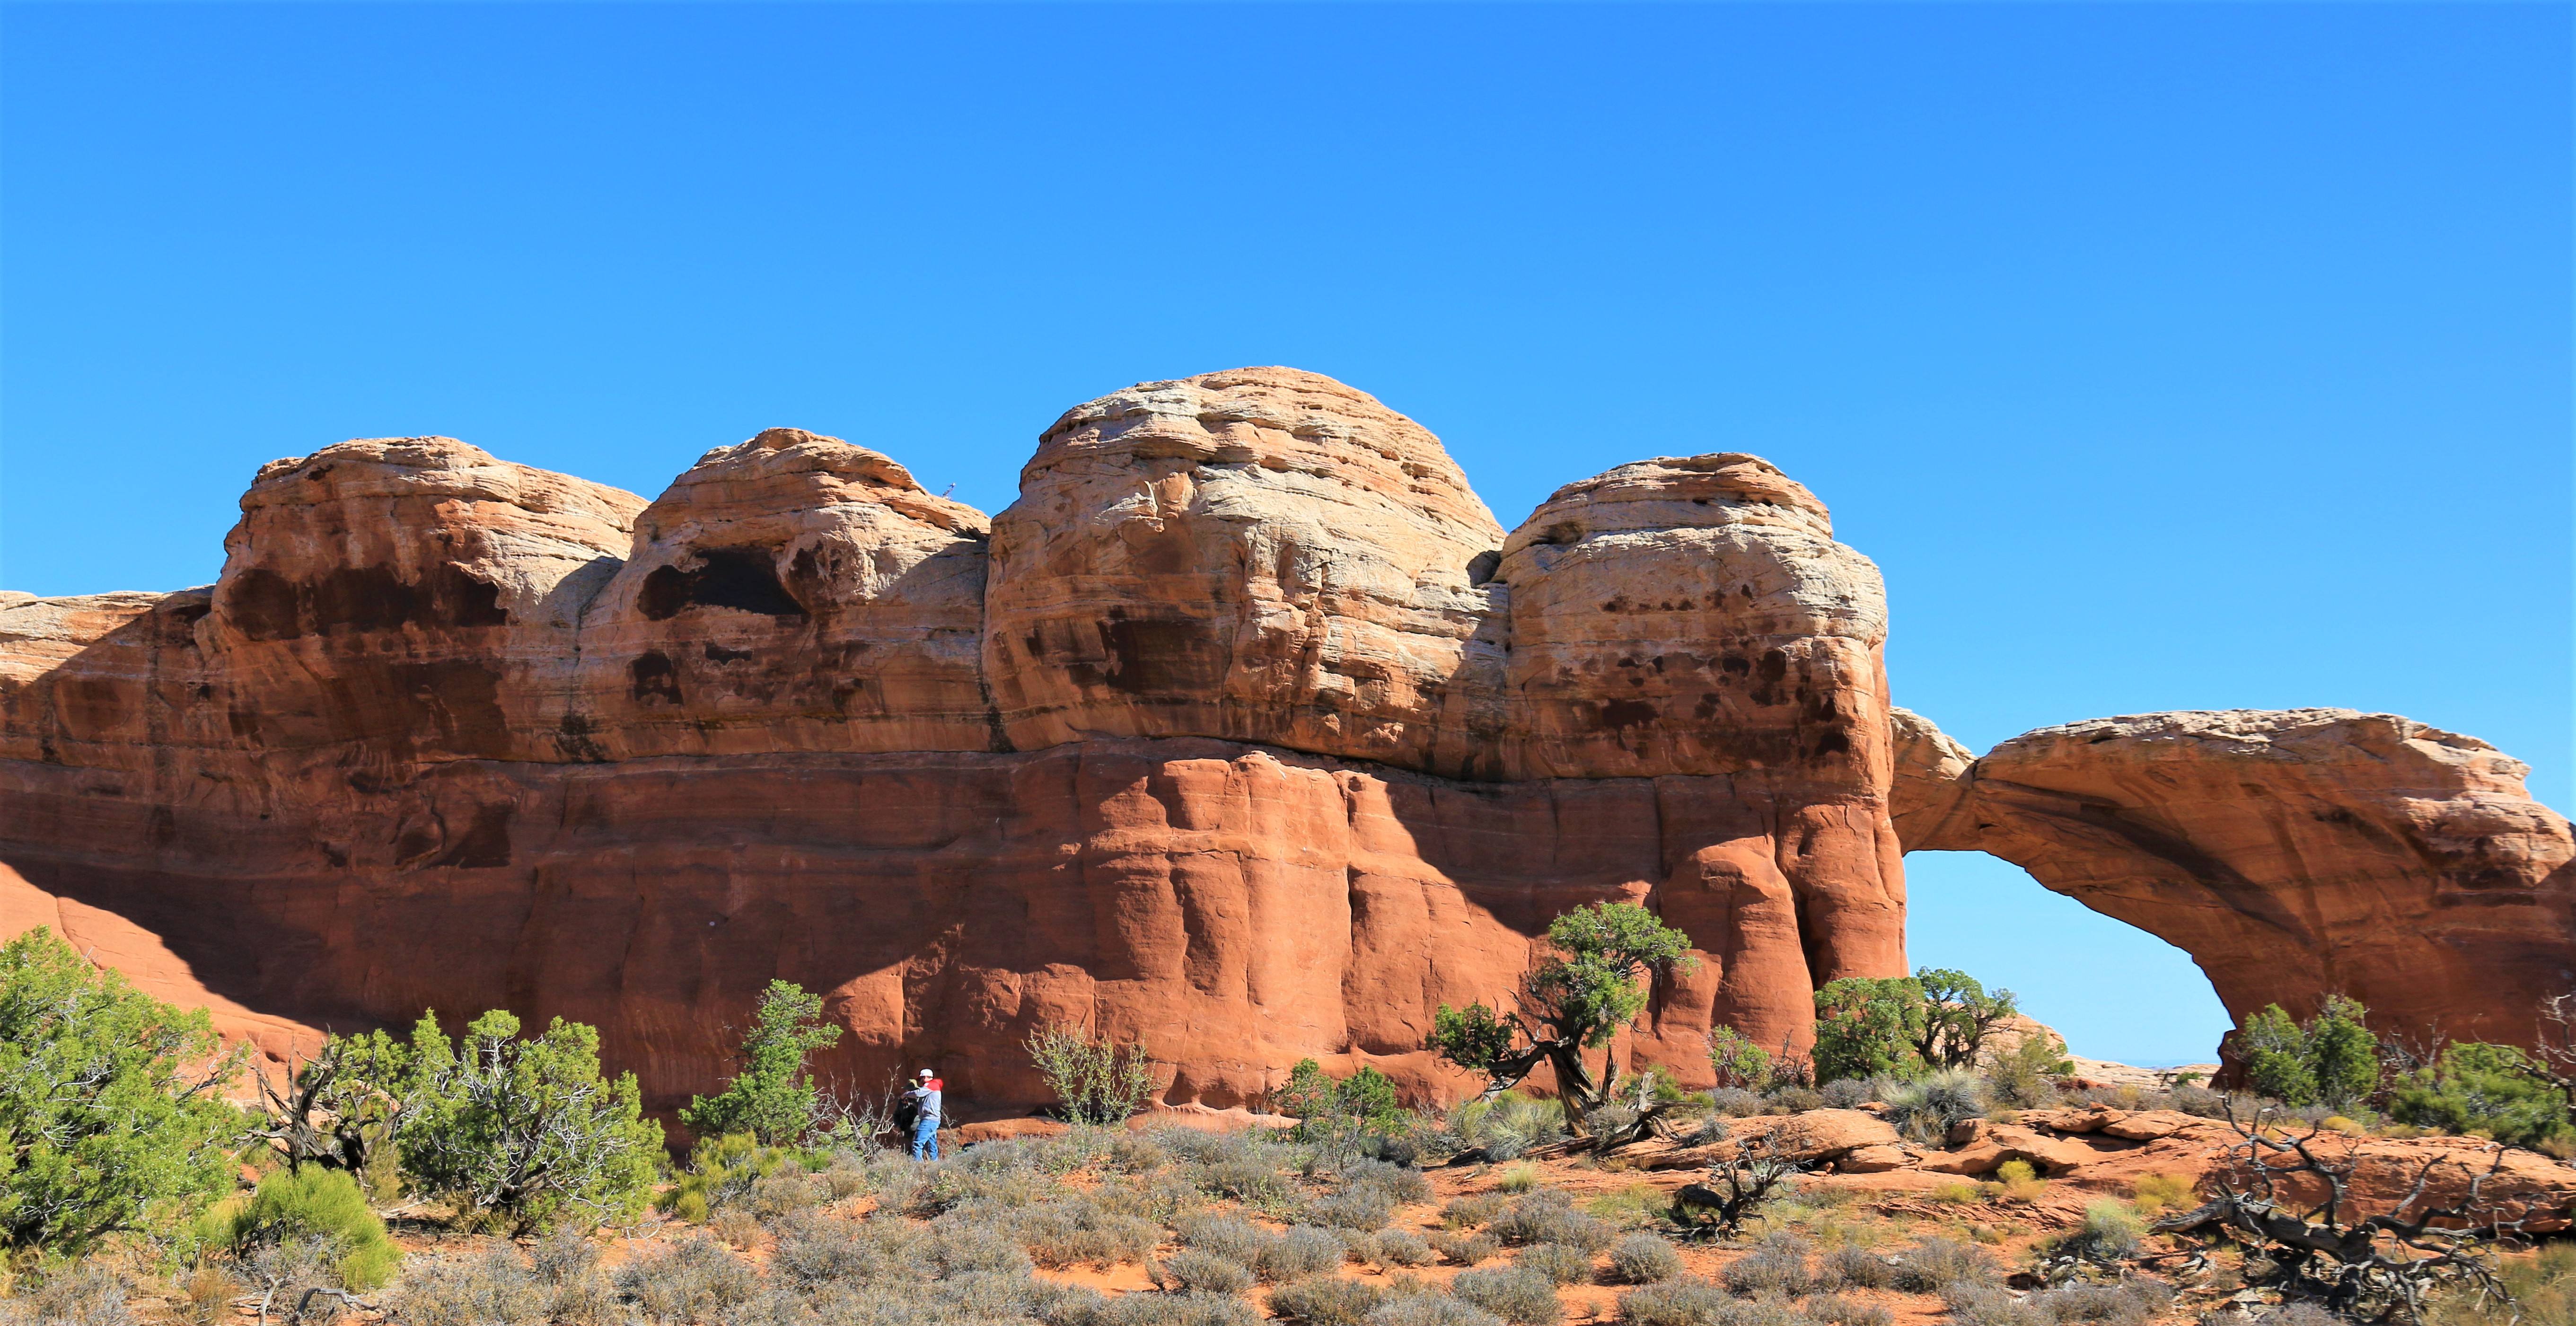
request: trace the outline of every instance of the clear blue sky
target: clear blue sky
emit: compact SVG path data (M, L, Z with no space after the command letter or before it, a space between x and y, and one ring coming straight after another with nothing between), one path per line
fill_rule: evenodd
M2398 712L2484 737L2532 762L2543 799L2570 806L2570 9L2547 5L2169 5L1478 7L39 6L1 7L0 585L54 594L211 581L236 496L258 464L353 436L437 433L651 495L705 449L788 423L875 445L988 511L1007 505L1035 436L1063 407L1131 382L1253 363L1292 363L1355 383L1440 432L1508 526L1556 485L1638 457L1740 448L1771 457L1834 506L1840 533L1887 572L1896 693L1976 748L2054 721L2170 708L2335 705ZM2205 1055L2224 1020L2180 956L1980 858L1915 857L1916 955L1999 976L2090 1053L2166 1062Z

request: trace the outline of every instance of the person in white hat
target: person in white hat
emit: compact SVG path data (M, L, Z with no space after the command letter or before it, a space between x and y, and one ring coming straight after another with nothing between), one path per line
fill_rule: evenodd
M910 1141L910 1153L913 1160L939 1160L941 1156L937 1135L941 1119L945 1083L929 1068L923 1068L918 1074L916 1086L905 1093L906 1099L917 1108Z

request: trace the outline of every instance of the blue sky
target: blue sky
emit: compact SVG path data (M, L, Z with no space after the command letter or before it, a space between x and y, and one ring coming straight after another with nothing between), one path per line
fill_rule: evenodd
M2338 705L2397 712L2484 737L2531 762L2542 799L2570 806L2570 9L2549 5L1067 6L10 5L0 32L0 585L54 594L211 581L236 496L258 464L353 436L436 433L651 495L704 450L788 423L875 445L987 511L1007 505L1036 434L1064 407L1128 383L1251 363L1292 363L1357 384L1440 432L1507 526L1557 485L1641 456L1750 449L1814 488L1890 582L1896 694L1975 748L2054 721L2173 708ZM2089 1053L2165 1063L2205 1056L2225 1020L2187 960L1983 857L1913 858L1916 956L1997 976Z

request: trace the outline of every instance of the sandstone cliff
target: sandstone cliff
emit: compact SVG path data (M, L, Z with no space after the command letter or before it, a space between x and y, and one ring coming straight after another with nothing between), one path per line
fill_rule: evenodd
M1918 716L1897 709L1893 820L1908 849L1983 851L2020 864L2045 886L2161 937L2192 955L2237 1020L2274 1001L2304 1017L2330 992L2363 1000L2381 1029L2404 1036L2532 1043L2539 999L2576 987L2576 844L2566 820L2527 796L2527 767L2480 741L2391 715L2312 709L2165 713L2104 719L2035 730L1975 758Z
M22 875L6 914L108 935L156 982L274 1048L281 1027L350 1027L497 1005L591 1021L663 1105L719 1079L728 1033L772 976L818 988L849 1032L825 1072L868 1083L919 1059L940 1062L962 1098L989 1112L1043 1099L1017 1043L1043 1018L1143 1037L1169 1072L1167 1101L1237 1106L1277 1084L1299 1057L1378 1062L1417 1087L1455 1086L1419 1050L1438 1004L1506 998L1550 916L1586 900L1640 899L1694 937L1702 969L1663 990L1629 1054L1702 1078L1704 1032L1721 1018L1769 1042L1804 1041L1816 983L1905 969L1877 570L1833 538L1823 505L1759 459L1735 455L1645 461L1560 491L1517 533L1502 530L1428 431L1345 385L1280 368L1137 386L1071 410L1044 435L1015 505L995 520L927 493L890 457L788 428L709 453L652 503L435 438L347 442L259 472L212 590L0 603L0 858Z

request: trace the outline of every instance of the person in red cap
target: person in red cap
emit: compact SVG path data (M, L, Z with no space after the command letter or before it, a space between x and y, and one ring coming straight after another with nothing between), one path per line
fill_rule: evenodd
M905 1093L905 1097L916 1109L910 1145L911 1158L917 1161L925 1159L936 1160L942 1158L936 1134L940 1125L945 1081L935 1076L933 1069L925 1068L919 1072L916 1086Z

